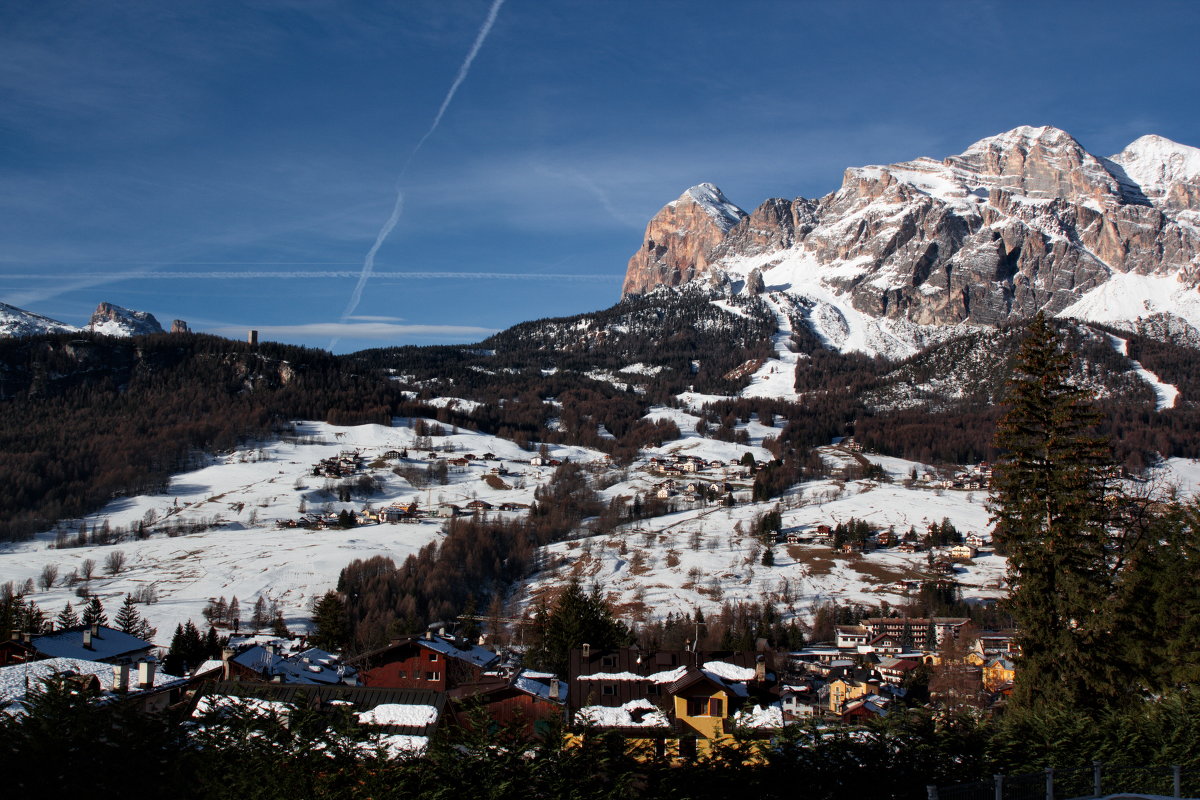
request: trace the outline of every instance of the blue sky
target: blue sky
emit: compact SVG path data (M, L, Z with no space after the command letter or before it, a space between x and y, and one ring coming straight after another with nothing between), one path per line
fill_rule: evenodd
M819 196L837 188L844 167L959 153L975 140L1024 124L1064 127L1094 153L1109 155L1145 132L1200 146L1199 4L1191 2L663 2L506 0L435 130L431 127L493 6L493 0L181 2L13 1L0 6L0 301L79 325L101 300L188 321L194 329L241 337L252 326L267 338L344 351L373 346L474 341L519 321L604 308L618 299L624 268L650 215L691 185L710 180L745 209L773 196ZM344 320L367 253L395 205L397 187L404 193L403 213L380 248L356 309Z

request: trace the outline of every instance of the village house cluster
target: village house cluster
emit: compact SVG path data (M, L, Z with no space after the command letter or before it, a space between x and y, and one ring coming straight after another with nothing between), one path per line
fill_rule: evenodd
M836 641L788 653L770 651L762 641L757 651L642 650L637 645L604 651L583 643L570 652L568 673L561 676L522 668L518 656L489 649L484 638L472 641L440 631L396 638L385 646L350 659L299 642L263 636L236 637L219 659L203 663L182 678L158 673L152 644L104 626L69 629L0 643L0 713L20 713L21 701L43 679L70 681L95 689L98 703L136 703L140 709L198 720L232 706L286 717L291 709L352 710L362 725L382 737L394 751L420 751L439 726L474 725L481 710L498 724L520 726L532 736L554 724L565 724L576 742L602 730L620 734L632 750L650 757L690 760L734 736L768 738L802 719L848 724L883 715L906 696L914 670L942 668L948 658L976 687L966 686L980 706L1001 703L1012 687L1014 648L1012 631L975 633L965 618L876 617L837 627Z

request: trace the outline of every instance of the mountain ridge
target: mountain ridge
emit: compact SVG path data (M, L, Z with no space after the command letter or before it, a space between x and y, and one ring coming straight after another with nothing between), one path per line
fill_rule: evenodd
M960 154L937 160L928 157L895 164L847 168L841 188L818 199L769 198L722 234L716 225L704 225L702 206L689 190L649 221L643 247L629 260L623 296L700 280L731 292L773 290L796 295L823 316L859 333L833 343L838 347L903 357L920 349L912 327L991 327L1041 311L1135 329L1139 319L1165 315L1200 333L1200 297L1194 289L1200 276L1200 150L1154 136L1143 136L1109 159L1091 155L1070 134L1054 127L1022 127L977 141ZM896 340L890 350L875 350L861 343L868 339ZM702 183L703 192L728 202L715 186Z

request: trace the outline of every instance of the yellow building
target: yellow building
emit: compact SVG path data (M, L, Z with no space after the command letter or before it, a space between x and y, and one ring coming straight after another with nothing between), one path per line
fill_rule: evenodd
M982 676L983 686L992 693L1006 683L1013 682L1015 675L1015 664L1007 658L998 656L990 659L983 667Z
M877 686L866 681L847 676L834 679L827 684L828 692L828 710L833 713L840 713L847 703L852 702L874 692Z
M583 726L570 738L578 744L591 732L616 732L624 737L627 750L637 757L690 761L708 756L717 748L745 747L744 758L751 762L760 760L753 745L741 742L732 733L737 725L760 731L766 736L783 725L782 708L760 709L747 698L744 682L728 682L713 673L691 666L680 669L680 676L669 684L663 685L658 703L654 704L643 698L636 698L618 706L587 706L578 710L574 718L575 726Z

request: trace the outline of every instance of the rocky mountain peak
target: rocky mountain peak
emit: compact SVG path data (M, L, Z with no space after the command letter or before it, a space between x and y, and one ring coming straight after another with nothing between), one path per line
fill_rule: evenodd
M162 333L163 329L155 317L148 312L131 310L106 302L101 302L93 314L87 327L91 332L112 336L130 336Z
M1120 153L1108 159L1123 168L1125 173L1151 202L1169 209L1200 212L1200 148L1190 147L1156 135L1145 135L1135 140Z
M1105 167L1102 161L1086 151L1074 137L1058 128L1021 126L1001 134L978 141L960 155L948 157L943 163L963 173L965 178L977 177L979 183L991 189L1007 190L1034 199L1085 199L1118 201L1122 196L1120 182Z
M716 185L709 183L701 183L686 190L672 205L691 202L697 205L712 218L714 222L726 232L746 217L747 213L728 200Z
M847 169L840 189L819 199L769 199L748 216L708 184L695 187L662 209L649 223L643 245L630 260L625 295L700 279L722 283L727 291L762 290L791 294L811 320L822 319L827 341L843 349L871 341L915 342L952 326L995 326L1039 312L1118 322L1158 313L1176 314L1200 331L1200 178L1200 151L1157 137L1144 137L1110 160L1094 156L1069 134L1057 128L1024 126L977 141L958 155Z
M622 295L639 294L657 286L676 286L690 281L708 269L709 256L730 230L747 217L746 212L729 201L717 187L710 183L703 183L686 190L679 198L663 207L648 223L641 248L630 258Z

